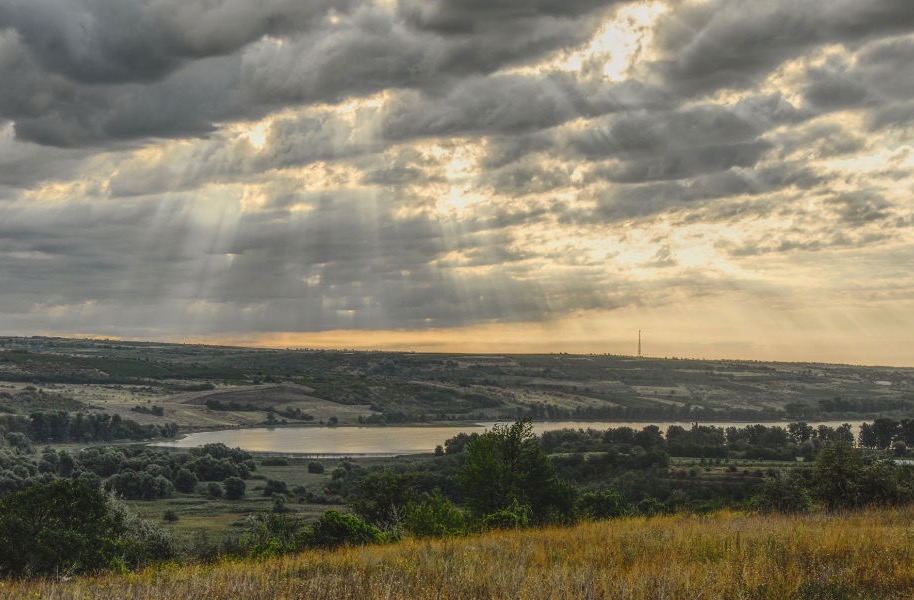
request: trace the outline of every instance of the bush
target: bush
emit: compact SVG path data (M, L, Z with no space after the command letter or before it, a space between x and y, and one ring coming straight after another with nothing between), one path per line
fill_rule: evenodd
M286 483L279 480L268 479L263 491L263 496L268 497L274 494L284 494L289 495L289 491Z
M812 506L812 501L807 490L797 477L786 477L768 480L761 485L752 500L753 505L759 510L765 512L800 513L808 512Z
M212 498L221 498L223 495L223 488L221 484L217 482L209 482L206 488L206 495Z
M307 467L308 473L315 474L322 474L326 471L322 463L314 461L309 462Z
M578 513L582 518L596 520L600 520L623 516L628 512L624 499L618 492L612 491L598 491L596 492L587 492L581 495L578 500Z
M408 505L404 524L407 531L419 537L438 537L463 534L466 530L466 520L463 513L436 489L433 493L425 495L419 503Z
M246 484L243 479L236 477L230 477L223 481L223 485L225 490L225 497L230 500L236 500L242 498L245 494L246 488Z
M332 548L345 545L356 545L374 543L380 543L385 541L384 534L378 529L366 523L354 515L341 513L336 511L326 511L319 520L301 532L301 544L308 547L325 548Z
M519 529L529 527L530 523L530 508L525 505L519 505L515 499L512 504L505 508L486 515L482 520L483 527L489 529Z

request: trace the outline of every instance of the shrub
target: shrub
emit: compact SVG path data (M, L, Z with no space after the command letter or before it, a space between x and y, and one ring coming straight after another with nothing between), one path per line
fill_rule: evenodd
M223 495L223 488L221 484L217 482L209 482L206 488L206 495L213 498L221 498Z
M314 474L322 474L326 471L322 463L314 461L308 463L307 469L309 473Z
M489 529L519 529L529 527L530 523L530 508L525 505L519 505L515 499L512 504L505 508L486 515L482 520L483 527Z
M595 492L587 492L581 495L578 500L578 511L581 517L594 520L600 520L623 516L628 512L624 499L618 492L612 491L597 491Z
M346 545L356 545L382 542L386 539L380 530L366 523L354 515L341 513L336 511L326 511L319 520L301 532L301 544L308 547L331 548Z
M407 531L419 537L438 537L463 534L466 530L466 520L463 513L436 489L432 494L426 494L418 504L412 504L408 505L404 524Z
M268 497L274 494L284 494L288 495L289 491L286 483L279 480L268 479L263 491L263 496Z
M768 480L761 485L752 500L753 505L759 510L765 512L802 513L809 511L812 506L812 501L807 490L797 477L786 477Z
M244 480L238 477L228 477L223 483L226 498L230 500L236 500L242 498L245 494L246 488L246 484Z

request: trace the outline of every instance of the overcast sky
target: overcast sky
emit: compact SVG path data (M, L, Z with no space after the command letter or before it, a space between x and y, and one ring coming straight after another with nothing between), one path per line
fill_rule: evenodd
M907 0L669 0L654 2L577 0L0 0L0 334L90 336L307 347L635 354L639 328L647 355L914 365L914 2Z

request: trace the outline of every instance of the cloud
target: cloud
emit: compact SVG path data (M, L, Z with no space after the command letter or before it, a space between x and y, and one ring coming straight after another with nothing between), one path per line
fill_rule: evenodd
M845 0L823 3L777 0L766 2L716 0L711 2L695 3L685 2L662 16L654 35L660 57L650 68L672 88L686 94L701 95L723 88L750 88L774 68L812 47L824 44L840 44L850 47L879 36L909 31L914 24L914 6L905 0L877 0L862 3L854 0Z
M163 78L191 60L230 54L263 37L308 31L321 24L332 13L346 11L354 2L274 0L252 3L241 0L228 0L208 3L164 0L10 0L0 6L0 24L16 32L30 53L44 69L74 81L93 84L154 81Z
M55 146L97 145L112 141L160 137L202 136L215 131L217 122L233 119L256 119L286 104L335 103L389 89L444 90L462 77L488 74L508 65L530 62L550 51L586 40L599 22L581 17L599 6L595 2L586 10L560 9L541 2L537 10L507 10L497 28L484 27L459 35L442 35L387 10L363 4L276 2L250 7L242 2L213 4L210 11L195 3L173 7L163 3L85 1L68 4L44 0L35 3L17 2L0 13L0 23L6 22L4 43L13 47L17 59L0 66L0 77L11 84L0 97L0 116L14 119L19 138ZM481 24L491 10L476 11Z

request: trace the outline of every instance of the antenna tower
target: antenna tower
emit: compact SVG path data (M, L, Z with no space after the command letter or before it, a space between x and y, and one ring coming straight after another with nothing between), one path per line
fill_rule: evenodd
M641 330L639 330L638 333L638 358L642 357L641 335Z

